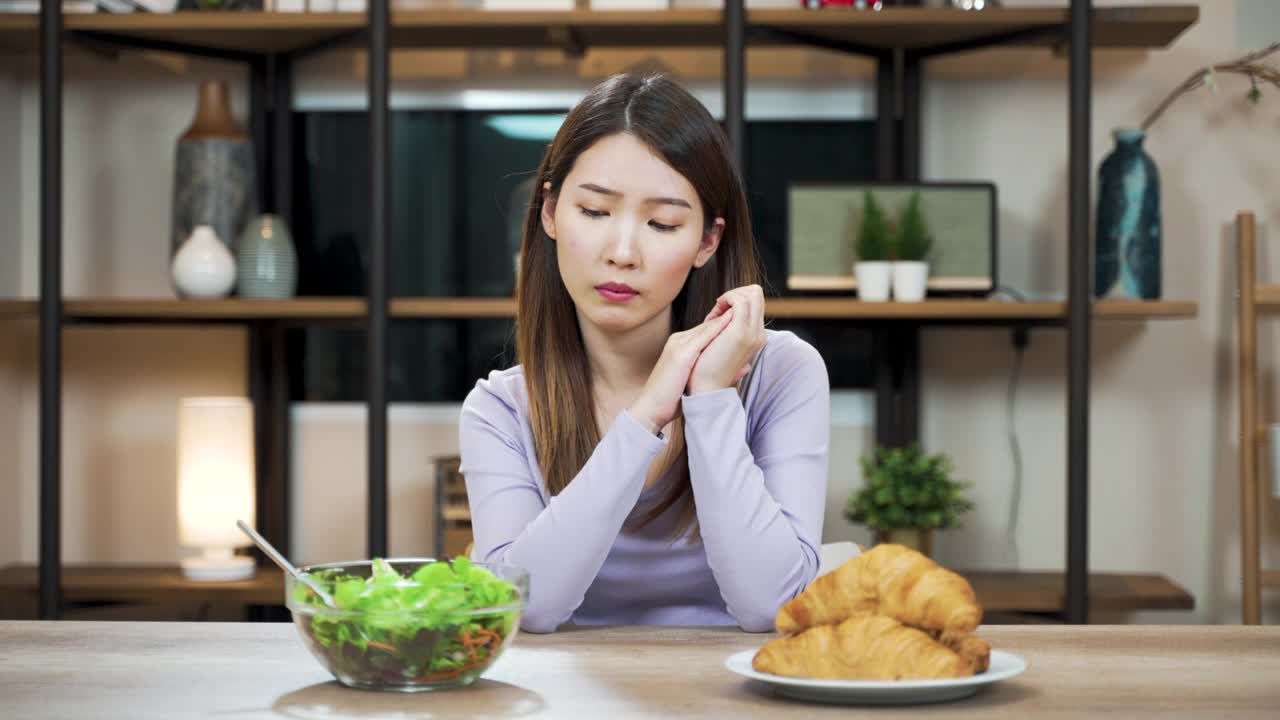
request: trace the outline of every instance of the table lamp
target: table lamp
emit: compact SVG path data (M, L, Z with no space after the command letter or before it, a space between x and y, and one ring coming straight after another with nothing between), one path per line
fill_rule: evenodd
M234 555L234 548L250 543L236 525L237 518L252 524L255 510L255 471L252 404L244 397L193 397L180 400L178 423L178 512L180 544L202 550L202 555L181 560L183 576L193 580L224 581L247 579L253 576L254 564L252 558Z

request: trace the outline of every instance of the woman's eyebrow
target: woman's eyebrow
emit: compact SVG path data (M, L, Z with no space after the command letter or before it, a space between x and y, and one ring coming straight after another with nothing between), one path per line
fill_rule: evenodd
M646 203L657 204L667 204L691 209L691 205L686 201L682 199L673 197L653 197L645 200ZM622 196L621 192L614 190L592 183L584 183L579 185L580 188L609 196L618 197Z

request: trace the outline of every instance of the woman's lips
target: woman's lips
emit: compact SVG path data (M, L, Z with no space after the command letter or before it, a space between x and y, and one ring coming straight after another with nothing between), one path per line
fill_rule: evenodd
M607 300L615 302L624 302L632 299L639 294L631 287L624 284L614 283L607 283L596 287L597 292Z

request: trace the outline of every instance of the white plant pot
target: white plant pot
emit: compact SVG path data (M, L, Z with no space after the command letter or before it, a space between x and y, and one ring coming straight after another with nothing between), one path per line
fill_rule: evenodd
M854 263L854 270L859 300L869 302L880 302L887 301L890 296L892 262L886 261L860 261Z
M908 302L918 302L924 300L926 294L929 271L929 263L922 261L894 261L893 266L893 277L892 284L894 298L899 301Z
M192 233L175 254L171 266L172 279L176 290L182 297L197 298L217 298L226 296L234 286L236 279L236 263L232 254L209 225L195 226Z

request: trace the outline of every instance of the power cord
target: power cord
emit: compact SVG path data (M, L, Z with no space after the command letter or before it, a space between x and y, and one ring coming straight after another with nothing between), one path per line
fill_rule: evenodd
M1015 351L1012 363L1009 383L1006 398L1007 424L1007 433L1012 461L1013 472L1006 530L1006 547L1010 556L1009 563L1011 567L1016 568L1019 562L1019 556L1016 536L1019 516L1023 475L1023 465L1015 415L1016 407L1016 396L1026 347L1029 343L1029 329L1023 325L1013 328L1013 344Z
M1005 285L1001 285L992 290L991 297L997 298L1003 295L1008 297L1017 302L1025 302L1027 298L1023 293L1010 286Z

